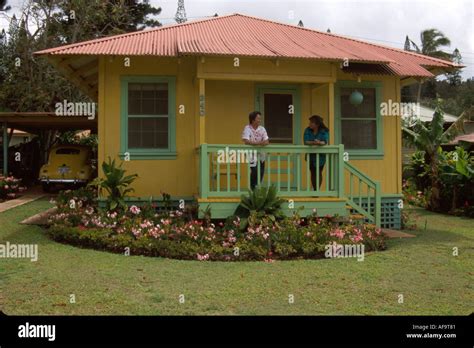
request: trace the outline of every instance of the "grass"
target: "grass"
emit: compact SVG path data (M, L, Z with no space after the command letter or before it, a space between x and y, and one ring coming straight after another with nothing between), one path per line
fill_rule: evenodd
M416 234L417 238L390 240L386 251L366 254L364 262L348 259L284 261L271 263L257 262L206 262L173 260L135 256L127 256L77 248L51 241L40 227L17 224L23 219L51 207L48 201L40 200L0 214L0 243L38 243L39 259L36 263L26 259L0 259L0 309L10 315L110 315L114 314L147 315L231 315L235 314L248 315L262 314L301 315L374 314L391 315L467 315L474 311L474 220L435 214L416 208L420 229L410 232ZM453 247L458 247L459 256L453 256ZM289 303L289 294L294 295L294 303ZM401 293L404 299L403 303L397 302ZM179 297L182 293L185 301L180 304ZM71 294L75 296L75 303L70 303Z

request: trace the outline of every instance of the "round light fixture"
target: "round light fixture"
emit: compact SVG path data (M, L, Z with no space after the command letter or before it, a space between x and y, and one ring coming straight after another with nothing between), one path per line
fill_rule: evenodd
M361 104L362 103L364 98L362 93L356 90L352 92L349 98L349 101L351 104L356 106Z

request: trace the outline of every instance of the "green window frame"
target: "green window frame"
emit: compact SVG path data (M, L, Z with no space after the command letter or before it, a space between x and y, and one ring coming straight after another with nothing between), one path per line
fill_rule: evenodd
M337 81L335 84L335 131L334 135L336 144L342 144L342 121L346 120L357 121L371 120L376 122L376 148L372 149L345 149L345 151L349 153L349 158L362 159L372 159L383 158L384 154L383 143L383 124L380 109L382 94L382 82L378 81L364 81L360 82L354 81ZM341 88L371 88L375 89L375 118L343 118L341 114Z
M173 159L177 157L176 146L176 77L172 76L121 76L120 110L121 117L120 132L120 156L123 160L128 152L130 160L153 159ZM128 144L129 135L128 122L130 117L139 117L136 115L128 115L129 108L128 89L130 83L168 83L168 144L167 148L130 148ZM158 117L154 115L149 117Z

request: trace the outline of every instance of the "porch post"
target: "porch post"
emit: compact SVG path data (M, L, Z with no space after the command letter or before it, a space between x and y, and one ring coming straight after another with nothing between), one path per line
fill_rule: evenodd
M344 151L344 145L339 143L338 148L338 168L337 172L338 188L338 197L341 198L345 198L345 172Z
M9 142L7 130L7 124L5 121L3 124L2 130L3 130L2 134L3 146L3 174L4 176L8 176L8 146Z
M206 142L205 139L205 80L203 79L199 79L199 144L202 144Z
M329 98L328 104L329 102L328 109L328 125L330 132L330 139L329 144L335 144L335 128L334 130L335 124L335 108L334 87L334 83L329 81L328 86L328 100Z

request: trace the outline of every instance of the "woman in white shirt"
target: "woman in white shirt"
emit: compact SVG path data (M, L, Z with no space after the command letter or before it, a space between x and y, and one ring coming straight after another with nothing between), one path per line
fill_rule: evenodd
M269 144L269 138L266 131L264 127L260 125L261 121L261 113L257 111L249 113L249 124L245 126L245 127L242 133L242 139L245 144L255 146L264 146ZM263 180L265 165L265 153L259 153L256 159L250 160L250 164L251 172L250 176L251 182L251 188L252 190L257 186L259 182ZM257 162L260 162L260 178L261 179L257 180L258 175Z

